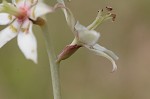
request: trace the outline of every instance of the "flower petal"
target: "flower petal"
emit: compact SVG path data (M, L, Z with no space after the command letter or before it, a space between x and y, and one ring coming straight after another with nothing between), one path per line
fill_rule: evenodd
M60 9L61 7L64 13L65 17L65 18L69 27L70 27L73 32L74 32L74 27L76 23L76 21L73 14L70 9L65 6L65 2L62 0L58 0L59 5L60 3Z
M25 3L26 0L12 0L12 3L18 7L19 6Z
M78 22L77 22L75 26L75 28L77 32L77 34L76 35L81 43L86 44L90 46L91 44L91 46L95 44L96 44L96 43L98 40L100 36L100 33L99 33L94 30L89 30Z
M15 21L6 28L4 30L0 31L0 48L4 45L9 41L15 37L18 33L19 27L20 27L20 23L17 23L19 22L15 20Z
M17 8L23 7L24 6L29 8L36 4L38 1L39 0L12 0L12 3L17 6Z
M29 59L30 59L36 63L37 63L37 42L35 37L32 31L32 24L28 19L23 25L20 32L19 32L17 40L18 40L18 45L22 52L28 60Z
M67 23L73 32L74 34L75 23L76 25L76 19L75 19L73 14L70 9L66 7L66 8L61 7L63 8L62 9L64 13ZM65 5L63 1L62 2L62 3L64 6L65 7Z
M112 51L105 48L105 47L98 45L100 44L96 44L95 43L94 48L100 50L104 52L110 56L115 60L118 60L119 58L119 57L115 55Z
M30 14L30 18L34 20L38 19L37 18L50 12L53 12L55 10L51 7L50 7L42 2L40 0L35 6L31 8Z
M29 8L30 6L30 8L36 5L39 1L40 0L26 0L25 2L26 6L27 4Z
M115 58L117 61L118 58L112 51L108 50L105 48L97 44L92 47L92 48L88 46L84 46L96 54L104 57L111 61L113 66L112 72L116 71L117 70L117 66L114 60ZM109 54L108 55L108 53L109 53ZM112 56L109 56L110 55ZM114 59L113 60L113 58L114 58Z
M7 25L11 23L15 18L15 17L9 14L5 13L0 13L0 25Z

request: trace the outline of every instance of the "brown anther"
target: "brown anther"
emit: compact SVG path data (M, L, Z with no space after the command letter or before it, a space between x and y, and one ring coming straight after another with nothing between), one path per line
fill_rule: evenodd
M108 11L112 11L114 9L112 7L108 6L106 6L106 10Z
M116 14L111 14L112 20L113 21L115 21L116 17Z
M34 24L41 26L45 25L45 20L39 17L38 16L37 20L34 20L30 19L33 23Z
M105 11L102 9L97 11L99 12L97 13Z

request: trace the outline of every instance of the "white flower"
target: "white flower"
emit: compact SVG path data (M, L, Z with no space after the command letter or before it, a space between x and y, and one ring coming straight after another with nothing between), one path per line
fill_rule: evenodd
M111 51L103 47L98 44L97 43L98 40L100 36L100 33L99 33L94 30L90 30L85 27L78 22L77 23L75 26L75 30L76 38L75 37L76 41L76 45L77 43L78 45L86 47L88 49L98 55L105 57L112 62L113 66L113 68L112 72L116 70L117 69L117 65L116 65L114 60L118 60L118 57Z
M116 66L115 60L118 60L118 57L111 51L103 47L98 44L97 43L97 42L100 37L100 33L96 32L94 29L98 26L104 21L109 19L113 19L114 22L114 20L116 16L116 15L109 12L110 13L104 14L103 15L103 10L100 10L96 18L93 22L92 24L91 24L87 27L86 27L82 25L78 22L77 23L71 11L69 10L71 9L66 8L64 9L63 9L67 23L71 29L75 36L75 38L71 44L65 48L62 52L58 57L58 60L56 61L60 62L60 61L65 59L71 56L77 49L81 47L85 47L96 54L101 56L105 57L112 62L113 67L112 72L114 72L117 68L117 64ZM110 11L113 9L111 8L106 7L107 12L108 11ZM64 5L65 7L65 4Z
M12 0L12 4L5 1L4 0L2 4L0 4L0 12L3 12L1 13L0 14L0 25L8 25L8 27L7 27L1 31L0 32L0 48L6 44L6 43L12 39L17 36L18 45L20 49L23 53L27 59L30 59L36 63L37 63L37 42L35 37L32 31L32 27L33 25L32 20L36 20L37 18L50 12L52 12L53 9L49 7L41 1L37 0Z
M100 36L100 33L98 33L94 30L88 30L86 27L82 26L78 21L75 26L75 32L78 39L80 43L91 46L95 44L98 40Z

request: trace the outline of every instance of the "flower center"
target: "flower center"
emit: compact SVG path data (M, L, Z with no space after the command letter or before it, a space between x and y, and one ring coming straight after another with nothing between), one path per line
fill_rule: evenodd
M19 6L20 13L18 17L17 17L19 21L23 22L23 21L27 19L29 14L28 11L29 13L29 7L27 6L21 6L20 8Z

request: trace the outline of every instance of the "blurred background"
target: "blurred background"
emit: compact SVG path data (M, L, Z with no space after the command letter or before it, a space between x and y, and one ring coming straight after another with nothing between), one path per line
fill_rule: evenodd
M79 20L81 24L87 26L95 19L98 10L104 8L109 5L115 8L113 12L117 14L117 17L115 22L108 21L103 23L99 28L95 29L101 33L101 37L98 43L111 50L117 54L121 58L117 61L118 69L115 73L110 73L112 68L112 64L106 59L102 57L97 56L93 54L88 50L84 48L79 49L73 56L66 60L61 63L60 71L61 81L61 87L62 95L63 99L150 99L150 27L150 15L149 11L150 7L150 0L72 0L72 2L66 2L67 6L71 9L75 17ZM2 48L0 50L0 99L53 99L52 91L51 78L47 54L46 52L44 40L41 30L38 26L34 26L34 32L38 42L38 64L34 64L31 60L26 60L18 47L16 38L11 41ZM48 15L48 23L52 34L53 42L55 49L58 55L64 47L72 41L74 37L67 25L64 19L64 15L60 9L56 12ZM57 2L54 0L45 0L46 3L52 6ZM2 25L0 28L3 29Z

